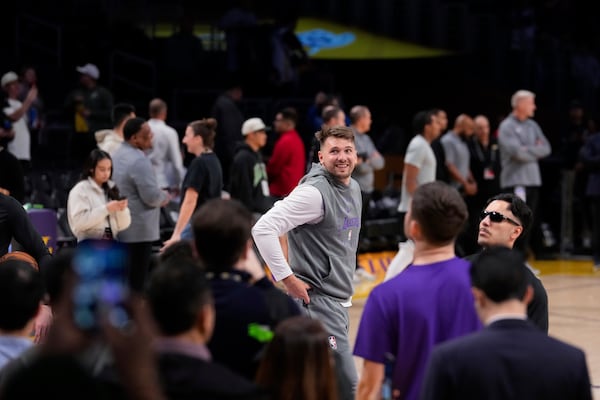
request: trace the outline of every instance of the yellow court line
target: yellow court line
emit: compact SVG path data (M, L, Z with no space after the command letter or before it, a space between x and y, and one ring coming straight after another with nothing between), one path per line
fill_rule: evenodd
M383 281L388 266L396 253L395 251L385 251L383 252L367 253L359 254L358 259L359 266L377 277L372 281L361 281L355 285L354 299L362 299L366 298L374 287ZM593 261L572 260L561 259L557 260L545 260L543 261L531 260L530 265L539 271L539 276L558 274L585 276L600 276L600 272L594 272ZM267 275L271 275L267 267Z
M366 298L373 287L382 282L389 264L395 255L396 251L387 251L385 252L369 253L359 254L358 259L359 265L368 272L376 276L376 280L371 282L361 282L355 285L355 292L354 299ZM530 260L530 265L539 271L540 276L557 274L561 274L583 276L600 276L600 272L594 272L593 261L572 260L561 259L557 260L546 260L542 261L534 260Z

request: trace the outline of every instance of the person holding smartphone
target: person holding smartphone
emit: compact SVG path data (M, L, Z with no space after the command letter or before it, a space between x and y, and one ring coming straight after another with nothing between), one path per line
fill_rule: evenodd
M128 200L120 195L117 186L110 179L112 175L112 160L108 153L98 149L94 149L87 158L82 175L82 179L71 189L68 196L67 213L69 226L79 242L85 239L114 239L119 231L126 229L131 223L130 211L128 207Z

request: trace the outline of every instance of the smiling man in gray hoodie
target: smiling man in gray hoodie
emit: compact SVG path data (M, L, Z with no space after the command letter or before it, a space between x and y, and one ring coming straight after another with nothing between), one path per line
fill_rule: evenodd
M340 354L338 367L355 388L357 381L357 374L348 337L349 316L348 310L353 292L353 276L355 268L362 201L359 185L351 176L357 161L353 130L347 126L323 127L316 135L320 142L319 160L301 180L299 184L289 195L279 202L257 221L252 231L255 242L276 281L281 281L290 295L298 300L306 314L323 322L329 334L329 343L332 349ZM289 251L289 263L280 244L279 237L288 233Z

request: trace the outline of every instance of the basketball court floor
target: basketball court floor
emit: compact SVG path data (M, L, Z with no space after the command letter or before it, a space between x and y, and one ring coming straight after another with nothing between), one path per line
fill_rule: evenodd
M531 266L540 271L539 276L547 291L549 302L549 335L579 347L585 351L595 400L600 400L600 272L595 272L591 261L567 260L557 260L555 261L530 261ZM370 291L374 286L383 280L387 266L396 252L383 252L363 254L359 255L359 262L362 267L369 272L374 273L377 277L377 281L360 283L356 287L353 305L350 309L351 323L350 327L352 343L354 342L363 307ZM360 373L363 360L356 358L357 367Z

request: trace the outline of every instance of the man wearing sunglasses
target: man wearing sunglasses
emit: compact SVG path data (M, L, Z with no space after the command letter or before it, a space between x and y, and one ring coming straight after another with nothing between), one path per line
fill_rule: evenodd
M526 244L523 240L531 226L533 215L528 205L517 195L510 193L502 193L490 198L480 216L479 229L477 243L484 249L494 246L504 246L518 251L523 255ZM526 263L528 267L526 271L528 282L533 288L533 297L527 308L527 316L534 324L547 333L548 329L548 301L546 291L540 279L534 274L530 265ZM465 257L468 261L473 261L476 255Z

